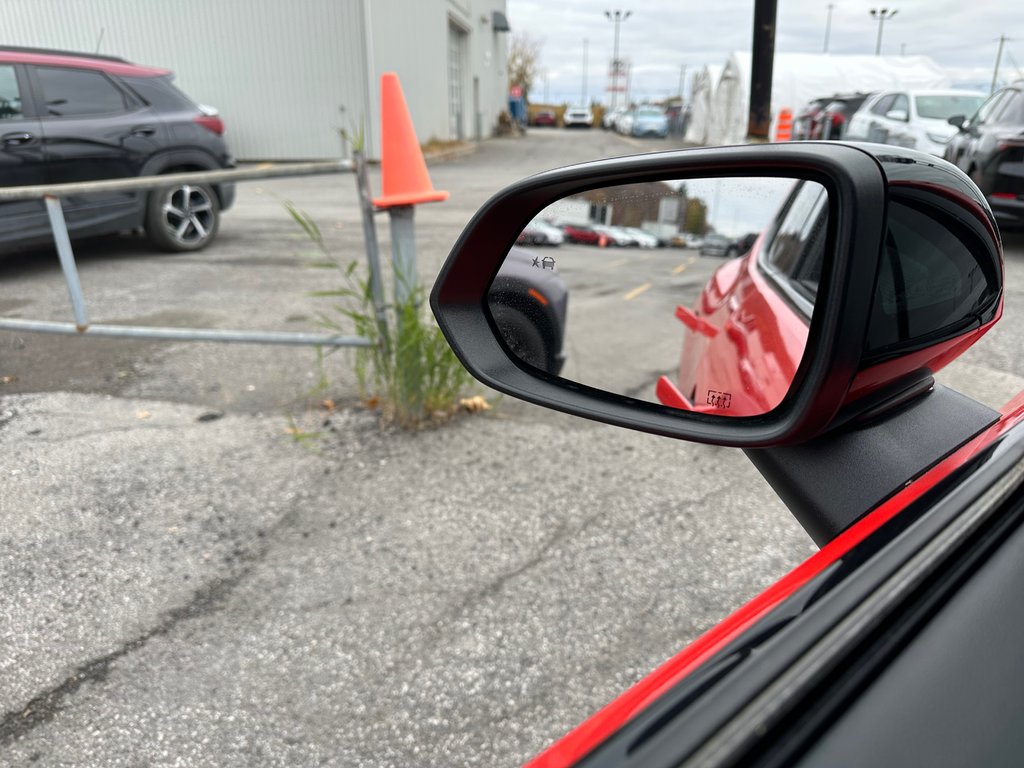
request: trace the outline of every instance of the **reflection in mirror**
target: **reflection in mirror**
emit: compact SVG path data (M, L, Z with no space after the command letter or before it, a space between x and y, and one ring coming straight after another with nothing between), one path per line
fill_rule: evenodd
M828 197L825 188L814 181L789 178L735 177L660 181L595 189L570 196L546 208L525 228L489 289L489 307L494 324L510 352L524 364L590 387L687 410L725 416L757 416L773 410L788 393L804 351L826 251Z

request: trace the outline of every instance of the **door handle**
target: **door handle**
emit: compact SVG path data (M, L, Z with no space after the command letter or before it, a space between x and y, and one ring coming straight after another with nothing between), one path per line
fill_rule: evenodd
M35 136L26 132L5 133L0 139L4 145L11 146L23 145L34 140Z
M130 133L134 136L144 136L146 137L154 135L156 131L154 127L150 125L142 125L132 128Z

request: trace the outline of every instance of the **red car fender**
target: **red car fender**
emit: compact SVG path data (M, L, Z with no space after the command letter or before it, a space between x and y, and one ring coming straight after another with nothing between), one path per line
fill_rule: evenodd
M693 312L677 307L676 316L687 328L678 370L678 382L674 393L660 381L656 391L663 404L678 407L675 392L687 398L694 391L693 410L721 413L717 407L704 408L704 399L708 391L731 393L730 406L735 416L759 415L774 409L787 394L805 350L808 331L808 325L771 286L756 264L760 238L748 255L723 265L710 278L697 303L698 311Z
M572 765L585 756L635 716L768 612L925 493L1024 419L1024 391L1003 407L1000 420L948 456L842 533L782 578L704 634L526 764L527 768L559 768Z

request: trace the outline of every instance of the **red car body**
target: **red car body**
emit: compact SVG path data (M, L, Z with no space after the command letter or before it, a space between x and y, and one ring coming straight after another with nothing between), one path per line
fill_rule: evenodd
M539 127L553 127L557 125L557 116L555 112L550 110L540 110L535 115L533 121L533 125Z
M693 411L720 412L719 402L712 393L724 392L742 395L730 397L729 412L737 416L757 415L775 408L786 395L804 352L808 330L807 320L791 309L784 299L771 287L756 265L763 240L762 235L745 257L728 262L716 271L706 285L694 310L679 306L675 314L687 329L676 385L664 376L657 383L657 395L664 404Z
M561 228L567 239L573 243L593 245L599 245L601 237L597 232L587 227L570 225L566 225Z

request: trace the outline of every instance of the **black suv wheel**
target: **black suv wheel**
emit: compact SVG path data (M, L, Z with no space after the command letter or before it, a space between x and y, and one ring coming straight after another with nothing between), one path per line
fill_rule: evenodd
M215 238L219 224L219 206L216 194L211 187L201 184L184 184L150 193L147 205L146 222L146 232L151 242L160 249L171 252L195 251L201 249Z

